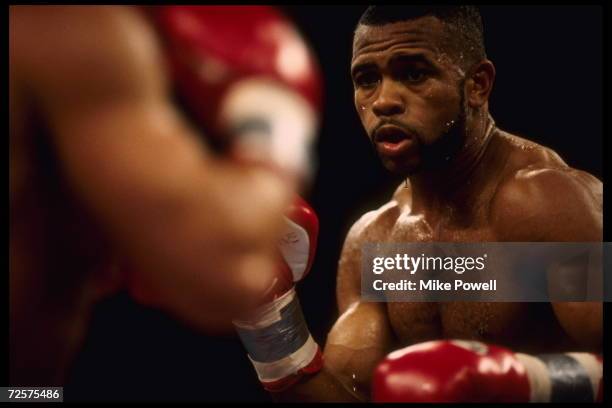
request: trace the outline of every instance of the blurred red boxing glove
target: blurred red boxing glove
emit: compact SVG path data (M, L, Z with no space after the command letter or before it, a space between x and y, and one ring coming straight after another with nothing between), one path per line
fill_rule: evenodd
M305 42L289 20L272 6L163 6L156 9L156 19L167 47L175 87L210 138L228 146L231 154L242 159L261 162L276 167L297 179L307 180L311 172L310 152L316 131L321 98L321 82L317 65Z
M372 386L372 397L375 402L556 402L586 402L601 401L602 391L602 361L599 356L588 353L573 353L532 356L513 352L505 348L474 341L443 340L421 343L390 353L375 369Z
M310 152L317 126L321 87L317 65L306 44L289 21L274 8L267 6L155 6L142 9L154 22L164 46L171 70L172 84L209 138L227 147L231 155L240 160L252 161L281 170L282 174L305 180L310 173ZM130 294L139 302L153 307L158 301L135 272L128 273ZM130 265L122 265L124 269L130 270ZM276 284L281 285L283 281L279 279Z
M322 354L319 346L313 339L305 322L295 290L295 283L304 278L311 268L315 253L319 226L316 214L306 202L298 198L286 214L287 228L279 244L279 250L282 255L282 259L277 280L265 296L265 303L251 314L241 319L234 320L234 324L261 382L267 391L281 391L298 381L303 375L318 372L322 366Z
M295 196L294 200L285 213L285 229L278 243L279 256L278 273L277 278L263 299L262 304L268 303L283 295L306 276L310 270L315 257L319 227L318 217L314 211L307 202L298 196Z

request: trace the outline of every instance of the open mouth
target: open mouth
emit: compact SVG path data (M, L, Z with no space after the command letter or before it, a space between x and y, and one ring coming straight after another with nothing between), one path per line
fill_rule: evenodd
M397 126L393 125L384 125L377 130L374 135L374 141L377 143L393 144L397 144L405 140L410 140L414 137L401 128Z
M391 124L380 127L374 134L374 143L379 154L389 157L401 157L411 150L415 142L415 137L410 133L406 132L403 128Z

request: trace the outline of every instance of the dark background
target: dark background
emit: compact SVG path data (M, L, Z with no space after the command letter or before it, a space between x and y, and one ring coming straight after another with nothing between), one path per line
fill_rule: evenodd
M602 179L602 101L603 95L602 72L602 8L598 6L482 6L487 53L497 68L497 76L490 104L492 114L500 128L553 148L572 166L583 169ZM94 313L91 330L82 353L78 357L64 394L66 400L153 401L270 401L269 397L262 389L240 343L232 334L222 337L209 337L192 331L162 314L136 305L123 293L101 303ZM384 203L398 183L384 171L368 142L353 106L349 70L353 29L365 6L293 6L283 8L297 23L319 57L325 81L325 106L318 150L319 171L308 198L319 215L321 226L318 254L312 272L298 289L303 310L315 339L324 344L326 334L337 317L335 302L335 272L340 249L347 230L359 215Z

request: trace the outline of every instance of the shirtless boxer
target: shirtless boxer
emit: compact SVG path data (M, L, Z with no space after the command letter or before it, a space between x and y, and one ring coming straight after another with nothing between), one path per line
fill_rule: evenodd
M485 57L480 16L473 7L372 7L364 13L355 31L351 69L355 106L365 130L384 165L390 172L407 177L387 204L362 216L350 229L342 251L337 278L337 298L340 316L326 339L323 369L314 375L303 375L298 383L274 395L279 399L322 401L368 400L375 367L383 360L376 372L376 399L399 401L482 401L500 399L529 400L529 396L551 400L550 382L547 395L537 396L532 381L549 381L546 367L527 356L518 363L511 351L497 349L487 343L529 354L580 351L590 376L583 378L594 394L601 388L601 359L587 352L599 353L602 345L602 307L601 303L498 303L476 302L421 303L370 303L360 299L361 249L365 242L395 242L602 241L602 183L592 175L569 167L553 150L498 129L489 113L488 102L495 76L494 64ZM480 377L475 374L463 382L470 392L442 393L456 384L428 381L446 368L449 378L465 379L461 371L480 374L478 363L486 356L489 370ZM420 343L440 339L477 340L481 343ZM414 344L413 348L385 357L390 351ZM566 358L555 353L556 362ZM533 366L541 369L536 376ZM510 391L495 393L505 387Z
M202 331L229 330L231 317L250 309L277 278L277 241L286 228L282 215L296 192L297 171L285 160L254 165L248 147L235 155L246 160L239 162L211 154L199 132L174 103L170 93L178 78L171 79L161 45L173 44L171 37L161 41L148 15L158 12L127 7L10 7L10 384L40 386L61 385L69 365L83 339L93 305L103 292L123 284L108 274L119 259L130 271L129 287L136 299L161 309ZM261 9L250 21L255 27L260 17L278 29L266 42L266 51L277 53L289 25L276 14ZM245 104L233 99L224 117L230 124L239 123ZM198 95L206 106L191 106L195 110L216 112L220 95ZM297 84L301 75L310 73L312 61L303 57L300 75L284 67ZM298 36L292 36L293 57L305 48ZM283 96L290 94L286 87L268 86ZM165 21L177 31L191 26ZM268 83L280 75L269 71ZM164 35L180 35L167 27ZM216 24L234 24L217 17ZM243 46L256 38L241 39ZM219 44L225 52L233 45ZM258 104L269 106L264 96ZM249 119L260 112L248 111ZM261 119L258 123L275 127Z

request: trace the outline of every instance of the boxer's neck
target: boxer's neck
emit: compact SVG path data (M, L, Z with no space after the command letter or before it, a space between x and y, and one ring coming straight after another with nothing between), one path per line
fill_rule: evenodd
M490 145L495 128L495 124L490 114L484 113L483 119L473 120L472 125L468 127L467 142L460 152L456 155L448 166L440 171L420 173L410 177L412 197L412 211L434 216L448 213L463 214L473 209L484 186L489 178L486 174L491 172L491 167L499 164L491 160Z

